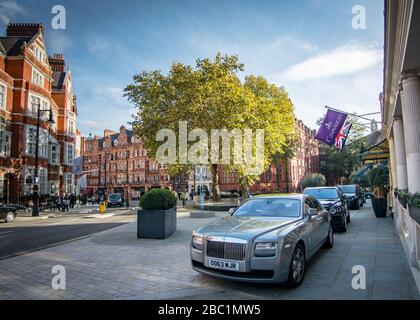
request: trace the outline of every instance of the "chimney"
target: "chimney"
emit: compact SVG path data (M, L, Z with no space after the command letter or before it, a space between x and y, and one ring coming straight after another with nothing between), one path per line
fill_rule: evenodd
M6 30L6 36L24 36L31 37L35 36L40 31L43 35L44 33L44 27L42 23L9 23Z
M64 54L53 54L53 56L50 56L48 57L50 66L51 66L52 71L60 72L64 72L65 68Z
M113 134L115 134L115 132L109 129L105 129L104 132L104 137L108 137L112 135Z

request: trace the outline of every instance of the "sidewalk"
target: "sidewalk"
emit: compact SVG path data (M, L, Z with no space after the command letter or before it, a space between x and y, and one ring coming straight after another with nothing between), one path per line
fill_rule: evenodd
M189 254L189 248L192 229L215 219L190 219L188 210L179 209L177 232L167 240L136 239L136 223L132 223L100 233L88 238L20 256L0 261L0 299L251 299L410 299L419 299L419 294L409 266L391 218L377 219L369 206L359 211L352 211L352 222L347 233L337 233L334 248L330 250L322 250L309 264L304 284L298 289L287 289L278 285L259 285L227 281L202 276L191 269ZM366 268L367 290L354 290L350 284L354 275L351 272L353 265L362 265ZM52 276L51 271L54 265L63 265L66 269L66 290L52 290L51 285ZM226 213L217 213L218 218Z

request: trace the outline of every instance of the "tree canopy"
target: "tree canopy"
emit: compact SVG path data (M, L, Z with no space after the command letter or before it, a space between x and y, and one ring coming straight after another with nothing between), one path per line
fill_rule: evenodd
M218 174L222 165L226 171L232 170L236 172L242 187L247 190L248 185L258 179L259 174L250 174L250 166L256 165L249 161L239 163L233 162L235 148L231 148L230 163L214 163L210 152L203 154L203 149L197 146L198 140L210 149L210 141L204 141L200 138L205 134L211 139L213 129L245 132L250 129L253 133L251 146L243 144L242 157L247 157L246 148L251 148L255 156L257 149L257 130L264 129L262 171L270 164L275 154L285 153L287 143L286 138L292 134L294 129L293 105L285 89L270 83L262 77L249 75L241 82L239 75L244 69L237 56L224 56L218 53L214 59L197 59L194 67L180 63L173 63L167 75L159 71L144 71L133 76L133 83L125 87L124 94L135 106L137 110L132 123L134 132L143 139L145 147L152 159L156 155L163 142L170 138L156 139L161 129L171 130L178 135L181 126L187 126L189 131L199 128L201 130L188 133L185 149L180 144L183 140L178 136L176 150L172 162L169 167L170 172L179 172L180 168L188 167L192 165L179 160L186 156L185 150L189 150L188 157L195 153L205 157L212 170L214 192L218 193ZM213 194L213 198L217 199L219 194ZM222 154L223 145L218 151ZM234 147L234 141L230 142Z

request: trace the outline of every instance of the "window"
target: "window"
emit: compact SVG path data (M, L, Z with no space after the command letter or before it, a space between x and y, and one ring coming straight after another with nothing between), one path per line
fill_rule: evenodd
M33 117L37 117L38 107L39 107L43 110L49 110L49 103L45 100L44 100L37 96L31 94L30 98L30 102L27 114ZM44 112L41 114L41 118L43 121L47 120L48 116L49 116L48 112Z
M72 135L74 134L74 122L73 120L69 120L68 123L68 133Z
M11 132L6 131L4 130L0 130L0 155L4 157L6 157L10 156L11 142Z
M74 155L74 145L70 143L67 143L67 154L66 158L67 164L71 164L73 163Z
M43 63L44 63L44 54L43 50L38 47L35 47L35 55L37 59L38 60Z
M59 145L55 144L52 144L50 148L50 159L49 159L51 164L59 164Z
M0 107L2 108L6 108L6 99L7 89L5 85L1 84L0 85Z
M32 82L38 86L43 87L44 83L44 78L40 72L39 72L35 69L33 69L32 72Z
M73 193L74 189L74 185L73 174L71 173L65 173L65 187L66 193Z

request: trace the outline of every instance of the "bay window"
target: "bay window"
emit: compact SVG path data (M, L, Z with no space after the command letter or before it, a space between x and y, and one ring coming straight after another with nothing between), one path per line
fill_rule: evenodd
M6 109L6 101L7 87L1 83L0 84L0 108Z

